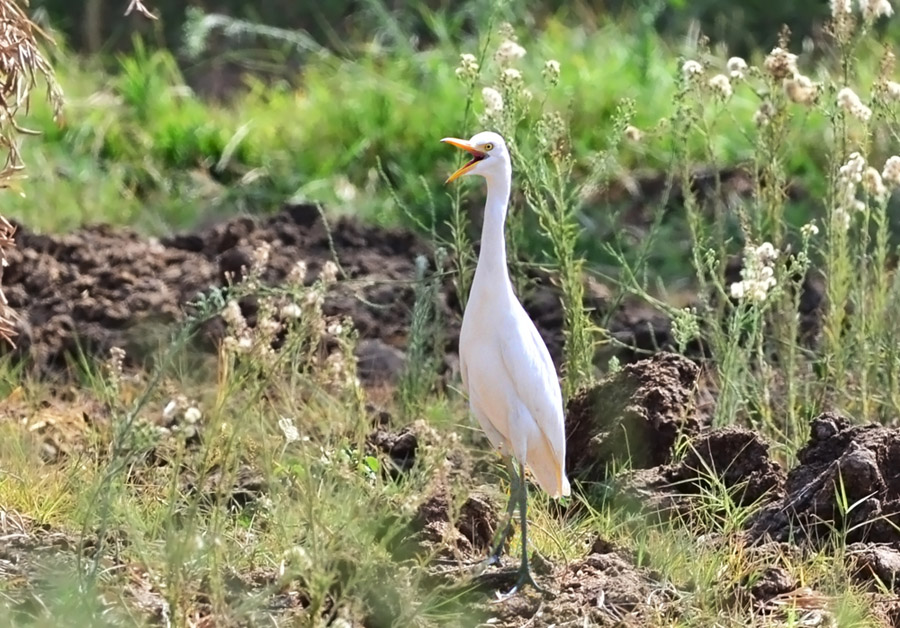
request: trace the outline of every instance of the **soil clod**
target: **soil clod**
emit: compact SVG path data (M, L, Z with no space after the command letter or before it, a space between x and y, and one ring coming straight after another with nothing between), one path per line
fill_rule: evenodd
M876 588L881 585L895 591L900 590L900 550L897 543L891 544L872 544L856 543L848 546L847 551L851 567L851 572L856 579L862 582L871 582Z
M421 549L443 547L439 553L449 559L463 558L473 562L487 557L495 533L499 524L498 505L485 493L478 491L471 493L459 508L458 513L454 513L452 498L446 485L440 483L433 493L420 505L411 525L413 539Z
M824 413L812 421L809 441L798 454L798 464L788 473L783 497L763 508L753 520L749 532L752 539L805 540L815 543L825 542L835 530L845 535L847 542L864 542L885 543L900 541L900 479L900 430L876 425L852 426L849 420L833 413Z
M755 432L742 428L724 428L711 431L694 438L688 446L686 455L680 462L667 469L664 473L665 478L677 486L680 491L714 490L719 486L729 491L731 498L743 506L753 504L780 487L784 481L784 474L779 465L769 458L769 445Z
M677 437L683 433L692 434L699 430L700 424L691 411L699 368L688 359L669 353L660 353L648 359L629 365L592 388L581 392L570 401L567 409L566 430L568 443L566 467L569 474L582 481L601 481L615 464L628 462L633 468L644 468L668 463Z

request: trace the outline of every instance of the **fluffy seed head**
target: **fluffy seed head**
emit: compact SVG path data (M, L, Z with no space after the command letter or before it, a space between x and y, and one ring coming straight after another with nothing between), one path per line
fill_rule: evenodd
M703 66L698 62L694 60L686 60L683 64L681 69L682 73L686 78L690 79L694 77L702 75L703 71Z
M748 68L746 61L743 58L735 56L728 59L726 66L729 73L732 79L737 80L743 79Z
M780 47L775 47L766 58L764 62L764 66L767 72L776 79L779 80L792 76L797 73L797 55L789 52Z
M888 158L884 166L882 173L882 179L885 184L892 189L900 188L900 156L895 155Z
M808 77L798 73L791 78L785 79L783 84L786 93L790 100L796 103L809 106L814 103L818 94L818 87Z
M718 74L709 79L709 86L713 90L717 97L726 102L731 97L733 92L731 84L727 76L723 74Z
M850 87L844 87L838 93L837 99L838 105L854 117L864 122L868 122L872 115L872 111L868 106L864 105L858 95Z

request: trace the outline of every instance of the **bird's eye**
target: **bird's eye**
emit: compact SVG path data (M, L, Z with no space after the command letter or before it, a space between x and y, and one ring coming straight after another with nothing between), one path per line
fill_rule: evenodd
M494 147L495 146L491 143L487 143L483 145L483 149L486 151L491 151Z

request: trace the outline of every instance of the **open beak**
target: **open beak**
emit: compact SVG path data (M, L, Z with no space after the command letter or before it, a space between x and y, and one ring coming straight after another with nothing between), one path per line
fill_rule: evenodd
M473 157L472 159L448 177L445 183L450 183L466 173L470 170L480 161L487 157L486 153L477 150L469 141L455 138L443 138L441 142L447 143L470 153Z

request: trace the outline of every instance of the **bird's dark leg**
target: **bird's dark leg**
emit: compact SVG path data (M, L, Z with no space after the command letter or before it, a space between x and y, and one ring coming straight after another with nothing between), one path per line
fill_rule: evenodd
M518 487L521 481L518 475L514 464L510 456L504 456L504 461L506 465L509 477L510 485L510 495L507 510L502 523L498 528L498 532L495 536L491 551L488 557L485 561L485 566L498 565L506 542L510 534L512 527L512 517L519 500L518 491Z
M542 587L538 586L531 574L528 558L527 531L527 487L524 477L524 467L520 467L522 472L520 479L518 495L519 499L521 538L522 552L517 584L506 594L501 598L507 598L513 595L526 585L530 585L540 592L547 592Z

